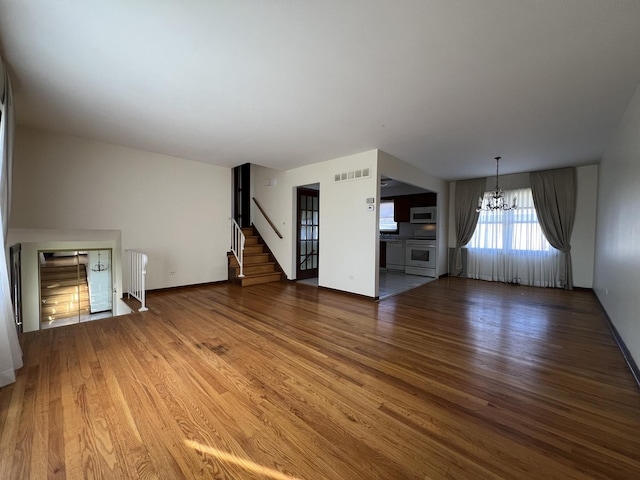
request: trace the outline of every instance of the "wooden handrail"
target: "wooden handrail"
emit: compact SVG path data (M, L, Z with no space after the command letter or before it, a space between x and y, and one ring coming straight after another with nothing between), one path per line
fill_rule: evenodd
M281 233L279 232L277 228L265 212L255 197L252 197L252 199L260 211L276 234L280 239L284 239Z

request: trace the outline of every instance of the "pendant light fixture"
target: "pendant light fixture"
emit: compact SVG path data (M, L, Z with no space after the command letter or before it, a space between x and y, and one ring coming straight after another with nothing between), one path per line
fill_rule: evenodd
M499 187L499 160L502 158L499 156L495 157L496 163L496 181L495 190L491 192L487 204L483 206L483 197L478 197L478 205L475 212L501 210L506 211L514 209L517 209L516 198L514 195L512 206L505 202L503 191Z
M108 266L104 265L106 264L101 263L100 257L101 255L99 250L98 252L98 262L91 269L92 271L97 272L102 272L108 270Z

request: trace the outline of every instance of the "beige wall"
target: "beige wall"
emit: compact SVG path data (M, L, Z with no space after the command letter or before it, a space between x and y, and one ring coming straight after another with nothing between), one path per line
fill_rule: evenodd
M640 364L640 219L640 207L640 87L629 105L615 136L604 155L599 170L594 280L594 290L629 350L636 363Z
M571 249L574 285L578 287L593 288L594 255L595 247L598 168L597 164L577 168L577 196L576 213L571 240Z
M223 280L227 278L226 253L229 248L229 218L231 207L231 170L227 168L38 130L19 128L16 137L12 211L10 229L113 230L121 231L121 249L137 249L148 254L147 287L153 289Z

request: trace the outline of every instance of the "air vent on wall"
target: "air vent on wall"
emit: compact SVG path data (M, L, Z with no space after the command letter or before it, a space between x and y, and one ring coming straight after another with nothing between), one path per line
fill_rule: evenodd
M370 168L364 168L348 172L338 173L334 175L334 181L339 182L349 180L355 180L365 178L370 178Z

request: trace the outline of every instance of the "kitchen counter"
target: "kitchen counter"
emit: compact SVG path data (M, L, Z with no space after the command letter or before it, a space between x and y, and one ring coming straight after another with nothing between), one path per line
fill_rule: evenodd
M380 241L386 242L391 241L403 241L415 238L412 236L395 235L389 234L381 234L380 237Z

